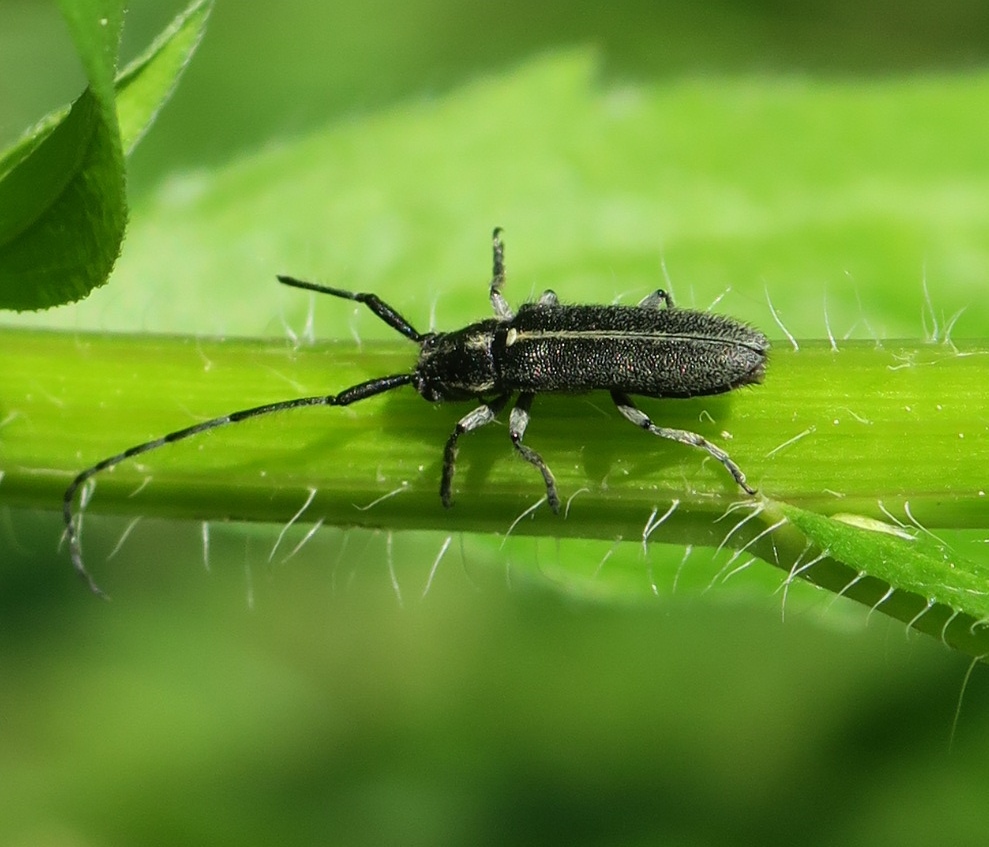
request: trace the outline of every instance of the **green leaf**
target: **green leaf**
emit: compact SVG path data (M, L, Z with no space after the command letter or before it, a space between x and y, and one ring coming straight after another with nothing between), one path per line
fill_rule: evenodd
M105 121L106 114L89 89L74 104L67 119L18 164L0 186L0 208L6 209L0 221L4 228L0 245L0 305L17 310L40 309L81 298L107 278L118 255L127 216L122 158L116 126Z
M171 95L204 34L208 17L213 7L213 0L195 0L161 32L149 48L121 71L116 80L117 114L124 151L128 155L141 139Z
M113 82L116 70L117 54L122 27L125 2L121 0L58 0L58 6L67 24L86 72L95 99L105 112L105 118L110 125L115 124Z
M122 17L122 3L68 1L60 4L88 74L89 86L69 110L60 110L47 117L0 157L0 306L18 310L39 309L80 299L106 281L117 258L127 220L124 150L130 151L168 97L201 36L210 4L201 0L192 4L159 38L149 50L125 70L114 87L116 53Z
M885 613L962 651L977 656L989 656L989 563L968 558L917 522L882 520L866 515L843 513L829 517L785 503L767 503L763 520L772 522L782 516L787 524L772 536L772 551L763 554L788 572L790 580L798 576ZM913 516L907 503L906 515Z

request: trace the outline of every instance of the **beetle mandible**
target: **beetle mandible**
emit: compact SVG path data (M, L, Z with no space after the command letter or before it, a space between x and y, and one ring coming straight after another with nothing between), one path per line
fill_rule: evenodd
M281 275L277 278L282 284L363 303L382 321L420 346L419 359L410 372L374 378L334 394L302 397L241 410L179 430L113 455L78 473L64 493L63 512L73 566L96 593L103 594L85 568L71 508L78 488L96 474L135 456L206 431L255 417L307 406L346 406L410 383L428 402L480 400L482 404L460 419L445 444L440 490L443 506L452 506L452 487L459 437L493 421L515 394L519 395L509 415L509 434L515 450L542 474L550 507L557 513L561 504L552 473L540 454L522 442L535 396L542 393L577 393L607 389L620 413L633 424L657 436L701 448L720 462L745 492L755 494L741 470L723 450L692 431L657 426L631 400L630 394L659 398L684 398L725 393L763 379L769 342L762 332L726 316L675 307L669 293L658 289L636 305L562 305L551 289L514 313L501 292L505 282L504 246L499 227L493 231L493 275L488 292L495 316L450 332L419 333L399 312L372 293L355 293Z

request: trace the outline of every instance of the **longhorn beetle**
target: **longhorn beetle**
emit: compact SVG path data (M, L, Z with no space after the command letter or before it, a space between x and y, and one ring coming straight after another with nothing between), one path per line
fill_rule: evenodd
M683 398L724 393L762 380L769 342L761 332L729 317L675 307L671 295L659 289L634 306L561 305L551 289L513 313L501 291L505 281L504 247L499 227L493 233L493 275L488 292L495 316L454 331L420 333L392 307L372 293L355 293L279 275L282 284L363 303L382 321L419 346L419 359L410 372L380 377L349 387L338 394L303 397L241 410L184 428L110 456L76 475L64 494L63 511L72 564L96 594L102 593L85 568L72 507L77 490L93 476L135 456L215 428L267 414L311 406L346 406L410 383L429 402L480 400L482 404L460 419L445 445L440 490L442 504L450 507L458 438L493 421L515 393L519 395L509 417L509 434L515 450L542 474L550 507L558 513L560 501L553 475L540 455L522 442L534 397L541 393L578 393L601 389L609 391L620 413L633 424L657 436L701 448L720 462L745 492L755 494L741 470L724 451L694 432L657 426L631 401L630 394L661 398Z

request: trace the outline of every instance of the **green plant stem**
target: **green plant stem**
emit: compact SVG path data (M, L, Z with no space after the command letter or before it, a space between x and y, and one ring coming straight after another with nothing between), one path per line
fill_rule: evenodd
M874 535L837 521L800 527L804 514L913 522L929 529L989 526L984 470L989 460L989 393L971 388L989 382L989 344L929 345L916 342L813 344L774 349L765 385L719 397L682 401L643 401L643 407L663 425L691 429L726 447L767 500L752 500L741 493L721 466L698 450L651 438L623 422L604 396L538 397L527 439L552 466L567 509L558 517L543 506L516 520L544 494L538 475L514 456L503 428L496 424L462 439L453 510L442 509L437 493L443 442L470 405L430 406L408 388L344 409L313 408L260 418L169 445L98 476L87 510L169 517L287 522L307 503L301 522L333 525L629 539L747 548L789 572L812 558L810 543L829 553L801 576L874 605L891 584L902 592L884 610L908 622L962 572L927 575L931 555L903 571L884 569L885 559L901 555L872 545ZM415 354L408 344L335 342L295 350L286 340L225 340L5 330L0 333L2 361L18 363L0 373L0 503L16 507L60 509L63 490L81 469L131 446L234 410L299 396L336 393L353 383L411 368ZM946 614L964 613L967 624L989 617L981 602L956 604L948 586ZM981 571L964 570L964 592L983 583ZM920 622L919 629L943 628L939 612ZM863 571L877 579L850 584ZM984 645L964 638L969 653ZM757 520L741 520L761 505Z
M643 401L643 406L661 424L692 429L726 447L762 493L822 514L853 513L885 519L881 505L897 514L907 500L916 519L929 528L989 526L985 470L989 460L989 394L977 387L989 384L989 344L969 342L953 347L912 342L842 343L838 352L817 342L773 349L765 385L719 397L682 401ZM101 477L90 509L192 518L221 516L281 522L296 512L310 486L320 491L312 510L332 523L418 528L458 525L463 529L501 531L543 492L533 469L514 458L499 424L463 439L456 483L457 506L449 512L435 507L441 444L470 404L432 406L407 389L349 408L301 410L239 425L163 449ZM0 495L5 504L55 510L64 488L78 470L126 447L229 411L294 396L335 392L364 379L411 368L415 353L407 344L338 342L294 350L288 342L60 333L6 329L0 332L3 370L0 374L0 458L4 472ZM614 412L606 395L537 398L527 441L542 452L555 472L563 498L574 497L569 521L537 513L527 530L605 538L638 536L651 510L677 499L692 509L719 514L741 495L722 468L699 451L655 440L627 426ZM401 488L402 493L363 511L354 508ZM130 494L151 478L139 497Z

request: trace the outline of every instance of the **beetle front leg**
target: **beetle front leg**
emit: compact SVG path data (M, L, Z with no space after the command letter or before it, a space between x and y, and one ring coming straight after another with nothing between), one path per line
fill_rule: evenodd
M511 395L507 393L498 397L490 403L479 406L459 421L445 444L440 492L441 500L444 506L448 508L452 505L452 482L454 474L457 451L457 443L460 436L477 429L491 422L504 407L507 403Z
M493 265L493 274L489 291L490 300L496 317L502 320L510 320L514 317L514 313L502 294L501 290L505 283L504 246L501 236L502 231L500 227L496 227L493 232L492 239Z
M757 494L746 482L746 477L739 467L731 460L727 453L708 441L699 434L684 430L656 426L646 414L637 408L627 394L613 390L611 396L621 414L633 424L658 436L703 449L724 465L741 488L751 495Z
M513 445L523 458L539 470L544 480L547 492L547 500L554 513L558 513L560 508L560 502L554 478L546 463L538 453L521 442L529 421L529 412L535 395L530 392L521 394L510 415L509 432Z

